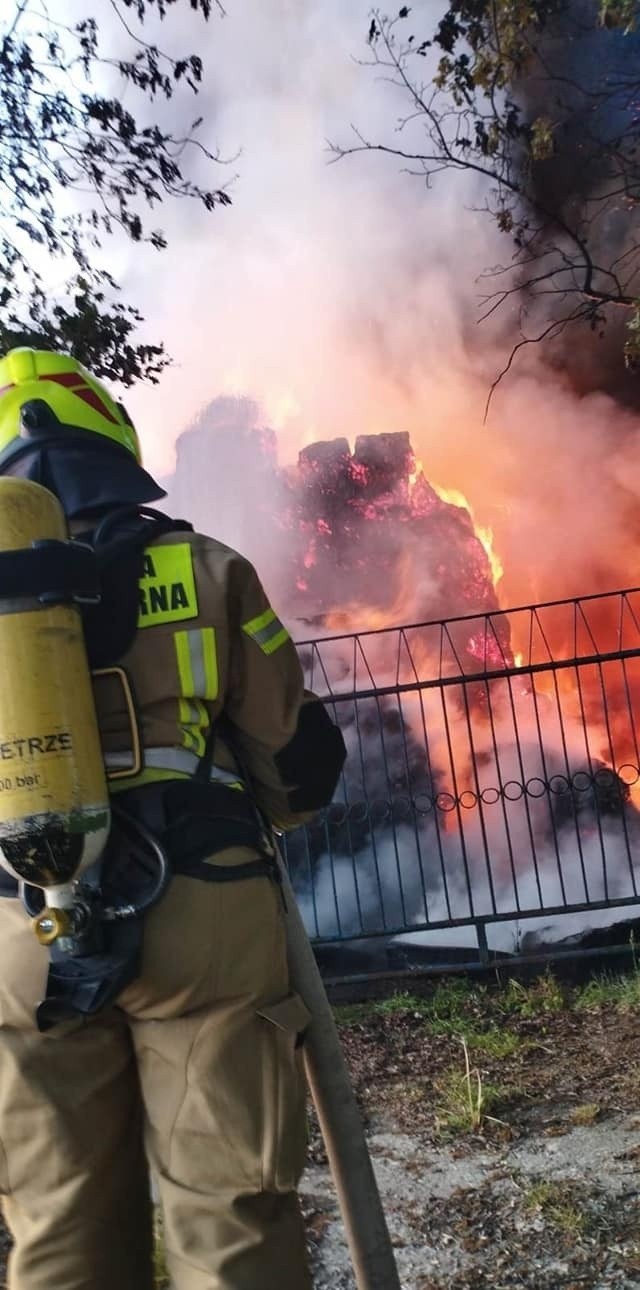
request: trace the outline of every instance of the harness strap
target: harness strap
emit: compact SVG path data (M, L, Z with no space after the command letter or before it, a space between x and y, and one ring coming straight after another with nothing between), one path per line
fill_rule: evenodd
M79 535L79 541L84 541L93 547L100 580L100 603L84 607L83 616L86 642L91 669L99 669L118 663L130 648L137 630L139 606L139 581L142 575L144 548L165 534L174 531L192 531L192 526L185 521L175 520L161 513L145 507L126 506L109 513L92 533Z
M19 890L18 881L3 868L0 868L0 898L14 898L18 896Z
M48 602L97 602L100 594L98 568L94 552L89 546L52 539L35 542L31 547L0 553L0 590L4 599L37 599Z
M275 875L274 864L266 859L257 859L237 866L228 866L213 864L208 864L204 861L196 861L186 866L178 866L173 869L175 873L209 882L230 882L260 877L273 879Z

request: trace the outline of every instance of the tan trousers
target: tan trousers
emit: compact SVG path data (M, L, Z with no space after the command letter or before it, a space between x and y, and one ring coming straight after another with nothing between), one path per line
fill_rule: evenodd
M33 1007L43 997L48 955L37 943L19 901L0 898L0 1180L5 1216L15 1242L9 1265L8 1290L152 1290L151 1231L147 1158L157 1182L163 1214L167 1259L173 1290L307 1290L311 1285L305 1258L303 1229L295 1190L303 1167L306 1142L305 1105L298 1038L309 1017L302 1002L289 991L280 897L266 878L216 884L178 877L146 922L143 971L114 1007L88 1022L40 1035L34 1027ZM238 851L217 857L226 864L248 858Z

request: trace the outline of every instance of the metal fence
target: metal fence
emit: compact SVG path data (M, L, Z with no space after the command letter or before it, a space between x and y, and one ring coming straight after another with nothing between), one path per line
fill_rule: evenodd
M488 925L640 903L640 588L615 593L448 620L299 642L307 685L326 701L342 728L350 756L333 802L320 818L286 838L286 858L311 937L320 943L474 926L482 949Z

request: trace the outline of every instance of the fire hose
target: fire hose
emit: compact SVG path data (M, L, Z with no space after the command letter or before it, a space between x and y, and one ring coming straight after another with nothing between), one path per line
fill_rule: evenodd
M358 1290L401 1290L399 1278L385 1216L367 1145L362 1122L331 1009L315 958L283 861L279 858L286 912L287 944L292 985L302 998L312 1017L305 1039L304 1052L306 1078L318 1118L341 1210Z

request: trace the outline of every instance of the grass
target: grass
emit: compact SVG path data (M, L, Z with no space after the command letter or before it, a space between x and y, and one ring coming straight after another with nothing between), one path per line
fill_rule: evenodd
M386 998L359 1004L337 1006L334 1011L337 1024L349 1024L374 1016L384 1017L410 1014L416 1017L444 1022L461 1019L468 1014L469 1009L483 1007L487 992L486 987L475 985L463 978L444 978L428 993L420 996L406 992L398 992Z
M549 969L531 984L524 984L513 978L508 981L502 997L502 1006L506 1012L525 1018L535 1017L542 1013L549 1014L559 1013L565 1009L569 1000L567 995Z
M504 1059L514 1055L517 1050L525 1047L525 1042L513 1030L492 1027L485 1031L470 1032L467 1037L469 1048L480 1051L486 1056L498 1059Z
M338 1027L356 1024L369 1018L375 1008L375 1004L367 1003L361 1003L359 1004L346 1004L334 1006L333 1011L334 1019Z
M583 1012L600 1008L630 1010L640 1006L640 963L634 958L633 969L625 974L602 973L581 986L569 986L560 983L549 969L535 980L524 983L512 977L499 989L459 976L441 979L427 987L424 994L401 992L381 1000L336 1008L336 1020L340 1026L375 1019L407 1018L424 1034L462 1043L466 1061L483 1059L489 1063L507 1061L536 1043L530 1022L539 1022L543 1030L545 1020L566 1011ZM470 1087L468 1073L455 1067L445 1079L437 1118L439 1123L453 1129L477 1131L505 1092L496 1085L487 1082L474 1090ZM593 1102L573 1108L571 1119L574 1125L592 1125L600 1114L600 1107ZM519 1064L507 1075L511 1082L520 1068Z
M466 1042L462 1040L464 1064L462 1069L457 1067L448 1072L436 1085L440 1097L436 1109L436 1120L438 1127L455 1132L480 1133L487 1120L498 1122L491 1112L496 1109L505 1096L505 1090L499 1086L483 1080L479 1070L471 1067L469 1051Z
M372 1016L388 1017L409 1015L422 1022L428 1033L436 1037L443 1036L464 1039L470 1048L497 1059L509 1057L521 1046L522 1040L515 1032L501 1025L488 1024L487 1015L490 1011L493 997L485 986L474 985L462 978L450 978L439 982L433 991L423 997L407 993L398 993L387 998L367 1004L346 1005L334 1009L338 1025L356 1024Z
M486 987L476 985L460 977L442 978L431 992L421 997L407 993L400 993L377 1002L374 1006L377 1013L383 1016L411 1013L416 1016L446 1022L462 1021L471 1007L478 1008L485 1001Z
M430 1033L437 1035L465 1036L470 1044L494 1056L508 1056L518 1047L518 1037L514 1031L504 1030L503 1018L526 1019L559 1013L567 1009L585 1010L605 1006L629 1010L640 1006L640 960L629 972L617 974L605 972L591 978L584 986L566 987L560 984L550 969L534 981L525 983L511 977L501 989L492 989L460 977L444 978L428 993L423 996L400 992L388 998L366 1004L348 1005L335 1010L339 1025L373 1016L413 1015L417 1019L423 1018ZM501 1042L498 1032L506 1037Z
M640 970L636 970L620 976L605 972L594 977L579 991L575 1000L575 1007L581 1011L604 1006L615 1007L626 1011L640 1006Z
M487 1025L493 1017L501 1029L505 1015L525 1018L560 1012L570 1003L570 995L560 985L551 972L547 971L543 976L526 985L515 979L509 979L504 988L495 990L462 977L443 978L429 992L419 996L405 992L397 993L385 999L335 1008L337 1024L349 1024L374 1016L398 1016L410 1014L417 1019L423 1018L431 1033L443 1035L480 1035L487 1032ZM507 1049L515 1047L516 1036L512 1034L512 1038L505 1041Z
M523 1202L526 1209L537 1212L556 1227L574 1238L584 1234L588 1226L587 1216L577 1205L571 1191L570 1184L552 1180L538 1179L530 1184L524 1193Z

